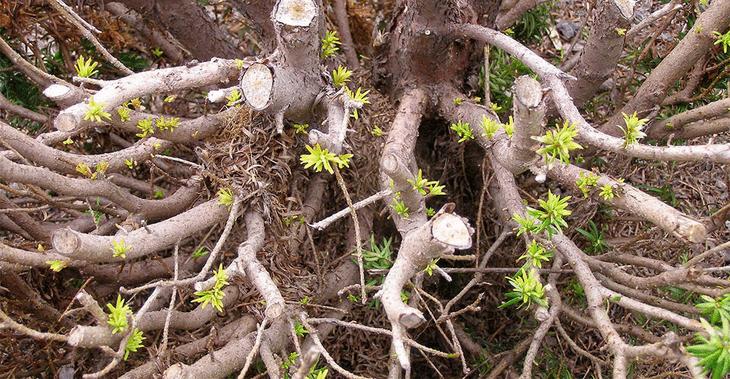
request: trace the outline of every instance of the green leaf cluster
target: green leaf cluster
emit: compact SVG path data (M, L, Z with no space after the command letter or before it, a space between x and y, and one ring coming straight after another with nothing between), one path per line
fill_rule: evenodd
M336 31L327 31L324 38L321 41L321 58L328 58L334 56L339 50L339 45L341 45L341 42Z
M201 308L205 308L209 303L219 312L223 310L223 305L222 301L224 297L225 293L223 292L223 288L228 285L228 276L221 264L220 263L218 270L214 270L215 283L211 289L207 290L198 291L193 294L197 297L191 301L201 303Z
M518 262L525 259L525 266L523 266L523 270L529 267L542 268L543 262L548 262L553 256L553 252L547 249L535 240L532 240L528 246L526 252L518 258Z
M554 194L549 190L547 200L539 199L538 202L540 209L535 209L527 206L527 217L533 219L531 229L526 228L528 232L535 233L546 232L549 238L562 231L563 228L567 227L567 223L565 217L573 213L567 209L569 200L571 196L562 197ZM526 220L525 225L530 224ZM517 222L522 225L520 221Z
M413 189L423 196L429 195L434 196L438 196L447 194L444 191L445 185L439 185L439 181L431 181L423 177L422 169L419 169L416 177L412 179L408 179L407 182L411 185Z
M380 269L389 269L393 264L391 247L392 241L390 238L383 238L382 243L378 244L375 240L374 235L370 235L370 246L369 250L362 250L363 267L365 270Z
M77 76L84 78L89 78L99 72L95 69L99 66L99 63L92 60L90 56L86 61L82 54L76 61L74 66Z
M716 38L714 45L721 45L723 50L723 54L728 52L728 48L730 48L730 31L729 31L724 34L721 33L713 30L713 34Z
M456 123L452 123L450 129L454 131L459 137L458 144L468 140L472 140L475 138L473 134L470 126L468 122L462 122L461 120Z
M306 170L312 166L315 172L322 172L323 169L333 175L334 171L332 164L336 164L338 168L349 167L349 162L353 155L351 154L345 154L337 155L328 151L326 148L322 148L318 143L313 147L307 145L306 148L309 153L300 155L300 161Z
M218 204L223 205L230 208L233 204L234 200L234 196L233 191L229 188L222 188L217 192L218 200Z
M695 343L687 347L688 352L699 359L699 365L703 367L705 373L711 373L711 379L721 379L726 377L730 371L730 322L727 317L721 317L721 326L719 327L712 325L704 319L700 319L707 335L696 334L695 339Z
M333 86L336 88L340 88L345 86L350 80L353 73L352 71L341 65L339 65L336 69L332 71L332 76L331 74Z
M645 137L646 135L642 130L648 120L649 119L639 119L636 111L631 115L623 114L625 127L619 127L624 133L624 148L637 143L641 139Z
M410 217L410 210L402 199L400 192L396 192L393 197L393 199L390 205L393 210L402 218L407 219Z
M115 306L110 303L106 304L106 306L109 312L107 323L112 329L112 333L115 334L125 331L128 326L128 316L132 314L132 312L130 308L121 297L118 293L118 295Z
M142 331L138 329L134 329L129 339L128 339L124 349L124 355L123 359L126 361L128 358L129 354L133 352L137 352L139 348L144 346L142 342L145 338Z
M565 163L570 163L570 152L574 150L584 148L573 140L578 134L575 124L565 121L562 126L556 125L555 129L546 131L546 135L539 137L532 137L544 145L536 151L537 153L545 158L548 163L552 163L557 159Z
M586 174L581 171L578 176L579 176L576 181L576 185L586 199L589 196L591 188L596 186L598 182L599 176L592 172Z
M512 290L506 293L507 300L500 305L499 308L506 308L517 304L518 308L529 307L533 304L537 304L546 307L547 305L547 300L545 296L545 290L539 278L538 272L534 269L527 270L521 269L516 273L514 277L507 277L508 281L512 287Z
M117 240L113 240L111 241L112 247L113 257L125 259L126 258L126 254L129 250L129 247L124 240L125 239L121 239Z
M234 88L226 97L227 102L226 106L230 107L236 105L242 98L241 90L240 92L237 88Z
M605 237L604 237L602 232L591 219L588 223L588 230L580 228L576 228L576 231L585 237L591 244L585 248L586 252L591 253L600 253L606 250L608 246L605 241Z
M93 96L89 98L87 105L87 109L82 119L86 121L91 121L99 123L103 122L104 119L111 120L111 114L105 111L104 110L104 104L95 102Z

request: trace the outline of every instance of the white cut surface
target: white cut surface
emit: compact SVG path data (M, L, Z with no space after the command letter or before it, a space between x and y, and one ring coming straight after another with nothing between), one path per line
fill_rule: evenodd
M257 63L249 67L241 80L241 86L243 94L246 100L251 107L256 110L264 110L269 103L273 86L273 77L269 68L265 65Z
M63 85L56 84L52 84L43 91L43 94L47 97L51 99L57 99L62 97L66 95L70 92L70 88Z
M282 0L279 4L275 16L276 21L289 26L309 26L317 13L317 9L315 3L311 0Z
M226 95L225 91L221 89L217 89L219 90L213 90L209 91L207 97L209 102L216 103L221 102L225 99Z
M472 242L469 229L461 217L448 213L443 213L433 220L432 230L432 234L435 239L441 242L452 246L457 249L465 249L471 247Z

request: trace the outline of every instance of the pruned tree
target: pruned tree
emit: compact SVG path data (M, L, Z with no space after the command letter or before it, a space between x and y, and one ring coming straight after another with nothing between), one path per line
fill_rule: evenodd
M121 0L115 2L3 1L0 16L0 265L0 319L3 363L11 376L163 378L286 377L300 378L347 377L499 377L518 370L521 378L558 377L561 369L625 379L638 371L676 371L676 376L721 378L730 372L730 299L724 253L728 248L729 87L730 0L647 2L604 0L570 3L584 11L584 20L566 34L545 20L574 8L533 0L263 1ZM679 201L674 186L688 187Z

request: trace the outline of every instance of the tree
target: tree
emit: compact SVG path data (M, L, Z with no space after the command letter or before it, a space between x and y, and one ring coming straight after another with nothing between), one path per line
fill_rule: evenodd
M702 209L680 205L669 182L660 188L620 173L667 169L693 176L690 165L701 161L722 171L730 161L728 126L727 48L730 44L730 1L718 0L657 5L637 23L633 1L596 0L584 28L565 38L544 32L551 7L541 1L413 0L378 2L299 0L206 2L183 0L88 2L79 7L51 0L38 3L4 4L0 19L1 89L0 207L3 327L13 330L2 341L17 339L28 346L53 346L56 352L19 351L9 363L26 371L29 362L45 371L79 369L87 379L106 376L185 378L248 376L266 371L270 377L326 377L331 370L344 377L458 376L489 367L492 378L514 365L525 379L554 370L546 362L557 343L550 330L574 352L560 356L576 372L609 370L615 378L627 378L640 360L652 360L649 372L676 365L693 377L722 377L730 371L730 290L720 254L726 249L728 204ZM513 349L497 358L488 346L485 319L503 319L510 333L496 332ZM342 342L331 344L336 328L343 338L389 342L376 352L372 343L348 347L379 362L351 361ZM596 335L601 344L582 349L582 335ZM656 39L662 32L682 38L674 46ZM612 211L631 221L606 217L610 232L597 224ZM491 288L482 286L484 277L503 273ZM718 191L706 186L692 189L702 197ZM65 357L60 348L79 348Z

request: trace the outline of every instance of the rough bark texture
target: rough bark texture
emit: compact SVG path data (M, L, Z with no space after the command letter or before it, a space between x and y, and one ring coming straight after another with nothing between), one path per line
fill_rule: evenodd
M121 0L123 4L139 13L153 24L162 24L197 60L208 60L214 57L225 58L239 58L242 54L229 35L215 23L201 7L193 0Z

